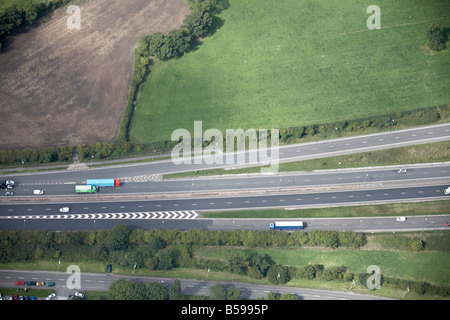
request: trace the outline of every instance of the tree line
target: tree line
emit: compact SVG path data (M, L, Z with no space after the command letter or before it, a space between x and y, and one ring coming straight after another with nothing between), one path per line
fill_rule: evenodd
M173 282L167 290L162 283L156 282L147 282L139 283L132 280L124 279L116 280L111 284L108 293L108 299L113 300L182 300L183 296L181 290L181 283L178 279ZM228 286L219 282L209 288L210 300L241 300L241 294L239 290L232 285ZM274 292L270 292L266 295L265 300L299 300L299 296L292 294L279 294Z
M133 266L136 262L137 268L164 269L169 269L176 266L189 264L192 257L192 245L209 246L243 246L252 248L281 247L317 246L333 248L344 247L359 248L366 243L365 233L345 231L340 232L336 231L311 230L307 232L302 231L289 233L281 231L266 230L262 231L248 230L224 231L217 231L194 229L183 231L172 229L163 230L157 229L148 230L138 229L131 230L124 225L118 224L112 229L52 232L41 230L34 231L0 230L0 262L12 262L57 259L61 258L67 261L73 261L96 260L113 262L125 267Z
M81 144L77 146L63 145L56 147L48 147L37 149L33 149L29 148L20 150L0 150L0 165L5 165L24 164L28 165L33 164L43 164L59 162L67 163L72 161L73 151L77 149L78 158L81 162L86 161L90 161L102 159L109 157L113 151L113 145L105 142L96 142L98 143L86 144Z

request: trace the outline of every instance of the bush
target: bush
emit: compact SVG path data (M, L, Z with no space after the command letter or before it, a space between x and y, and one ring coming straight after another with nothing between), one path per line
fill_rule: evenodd
M269 268L269 269L267 273L267 277L269 282L273 284L283 284L287 283L290 279L289 273L287 267L279 265L274 265Z
M320 275L320 279L325 281L340 280L344 278L344 275L346 271L346 269L345 267L333 266L332 267L326 268L322 271Z
M424 242L421 240L417 238L416 238L409 240L409 246L415 251L420 251L424 249Z
M303 279L312 280L315 278L316 274L316 270L312 265L308 265L298 269L296 275L299 278Z
M208 11L206 11L199 9L194 9L186 18L182 27L187 33L191 38L201 38L207 36L209 28L212 23L212 19Z
M445 48L446 38L445 28L440 24L438 23L433 23L425 27L425 34L427 41L428 46L431 50L435 50L437 51L441 50Z

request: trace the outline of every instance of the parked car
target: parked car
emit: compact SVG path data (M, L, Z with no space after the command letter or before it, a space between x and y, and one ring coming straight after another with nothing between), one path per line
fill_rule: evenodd
M36 284L36 282L34 281L30 281L26 282L26 285L33 286L37 285Z
M64 207L60 208L60 212L62 213L65 213L70 211L70 208L68 207Z
M26 283L23 281L15 281L15 284L18 285L23 285Z
M53 293L51 294L45 298L47 299L45 300L50 300L55 297L57 296L55 295L57 294Z
M43 286L46 284L43 282L38 282L37 281L36 286Z
M406 221L406 217L398 217L397 216L396 221L401 222L402 222Z
M46 282L45 285L48 286L55 286L55 283L53 282Z
M75 296L82 299L86 296L82 293L80 292L79 292L75 292Z

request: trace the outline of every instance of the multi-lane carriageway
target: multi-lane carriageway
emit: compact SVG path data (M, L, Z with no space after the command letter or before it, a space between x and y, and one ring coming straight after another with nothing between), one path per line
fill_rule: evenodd
M400 188L366 189L324 192L286 193L224 197L200 197L180 199L169 199L132 201L78 202L70 203L70 213L60 213L59 208L67 204L56 203L34 204L10 204L1 206L0 229L46 229L50 230L106 228L111 227L118 222L141 228L176 228L182 230L194 228L219 229L220 223L211 219L201 219L201 211L224 210L235 210L255 208L293 208L367 204L374 203L384 203L404 201L414 201L446 199L443 192L447 185L431 185ZM356 230L371 228L378 231L395 227L413 229L443 229L449 217L445 215L439 218L423 219L410 218L404 223L398 224L393 217L375 222L369 222L369 226L362 227L362 218L344 220L339 227L344 230ZM330 219L323 219L322 223L315 222L314 227L319 228L329 228ZM242 228L242 225L232 224L221 224L222 229ZM251 219L245 223L246 228L255 228L255 220ZM257 229L267 229L268 220L260 224ZM313 227L310 223L307 227Z
M73 221L138 221L142 225L150 221L198 221L203 211L277 207L286 209L295 208L432 200L446 199L443 191L450 183L450 167L448 163L429 165L408 165L406 174L398 174L395 167L337 170L306 173L247 176L219 177L161 180L161 173L196 169L195 165L175 166L170 160L152 163L112 166L77 172L62 171L33 174L20 174L4 177L19 182L14 189L15 197L0 196L0 227L5 228L12 223L18 229L18 221L22 221L20 228L42 227L67 229L75 225ZM386 148L396 146L446 140L450 139L450 123L435 126L323 141L280 147L280 162ZM100 193L91 197L74 195L74 185L88 178L112 178L124 177L124 184L119 188L101 188ZM63 215L58 211L61 206L71 206L70 214ZM44 189L44 195L33 195L33 189ZM15 205L18 200L25 200Z

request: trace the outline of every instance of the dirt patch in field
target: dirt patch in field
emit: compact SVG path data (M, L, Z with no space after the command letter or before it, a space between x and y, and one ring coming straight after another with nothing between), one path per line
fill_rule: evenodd
M102 141L110 142L115 138L126 102L132 73L133 54L136 43L141 36L159 31L165 33L180 26L189 11L187 5L181 0L80 0L70 3L81 8L81 29L70 30L67 26L67 19L73 15L66 12L67 7L59 9L34 26L30 30L12 38L0 55L0 110L1 118L0 149L11 149L97 142Z

